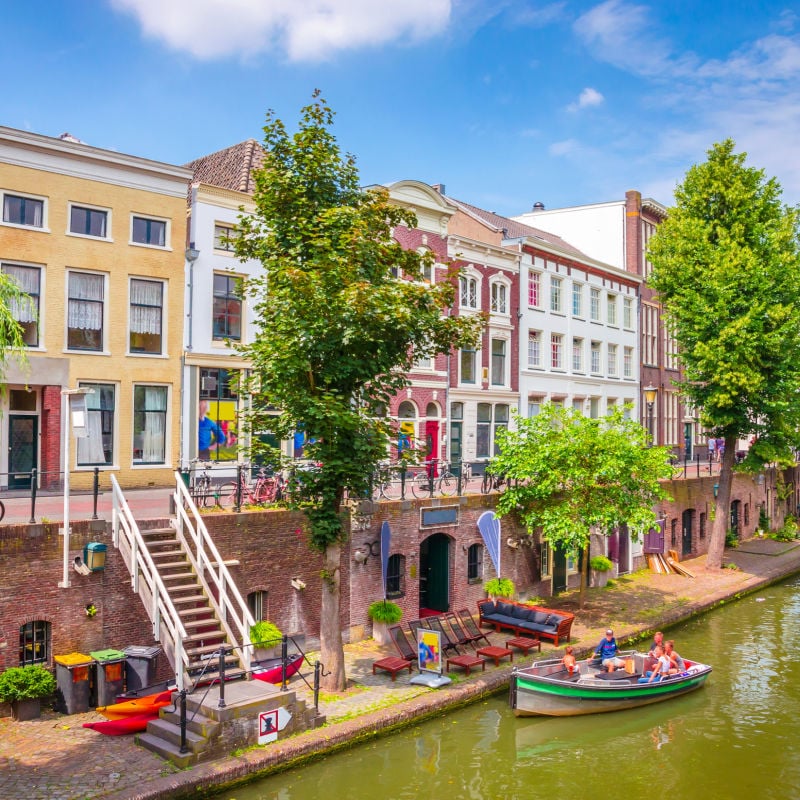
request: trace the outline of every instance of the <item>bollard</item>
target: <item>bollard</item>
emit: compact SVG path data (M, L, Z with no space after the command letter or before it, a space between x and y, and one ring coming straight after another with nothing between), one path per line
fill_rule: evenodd
M180 742L180 753L184 754L188 752L187 739L187 724L186 701L187 692L185 688L180 691L180 729L181 733Z
M31 509L30 524L35 524L35 509L37 489L37 469L33 468L31 471Z
M288 637L285 633L282 637L281 650L282 672L282 680L281 691L287 691L287 674L288 652Z
M234 509L237 513L241 511L243 476L243 465L239 464L237 467L237 475L235 499L235 505Z
M313 687L314 705L315 710L318 714L319 710L320 676L322 665L318 660L314 666L314 689Z
M225 680L225 648L221 646L218 652L219 658L218 662L219 682L220 680L219 689L219 698L218 707L223 709L226 705L224 694Z
M97 510L99 490L99 467L94 467L93 486L93 511L92 520L97 520L98 518Z

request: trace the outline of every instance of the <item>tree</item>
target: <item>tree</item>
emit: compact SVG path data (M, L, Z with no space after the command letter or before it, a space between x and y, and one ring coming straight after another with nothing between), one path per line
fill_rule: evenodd
M723 437L725 444L713 525L706 566L717 570L722 564L737 438L756 437L742 468L756 470L769 463L793 464L793 451L800 443L800 283L800 255L798 251L798 210L781 204L781 188L775 179L766 179L762 170L745 166L746 153L734 153L734 142L729 139L710 148L707 162L692 167L676 191L676 203L650 243L649 257L654 269L649 281L664 307L684 368L684 379L678 384L684 397L699 410L701 424L711 437Z
M7 388L5 378L9 362L13 358L23 365L27 364L27 347L24 337L24 330L18 319L19 313L25 311L25 318L29 318L36 312L30 296L22 290L17 281L7 274L0 271L0 393L4 394Z
M504 476L508 486L498 499L497 515L517 514L531 536L540 528L542 538L552 546L576 557L584 552L580 602L583 606L589 541L592 531L608 534L616 527L626 523L633 534L650 529L657 519L652 506L667 496L660 481L673 476L666 447L648 447L648 434L638 422L626 418L618 406L605 418L586 418L578 411L548 404L533 418L515 417L516 430L498 431L499 454L492 459L489 469L492 473Z
M339 568L341 545L347 538L340 509L344 496L367 497L376 463L387 456L390 441L397 436L387 415L391 398L407 385L413 361L476 343L484 320L446 315L453 302L457 273L433 286L421 279L423 267L432 263L432 256L405 250L391 237L395 226L416 227L414 214L391 205L386 189L361 189L353 156L343 157L331 132L333 114L316 91L312 104L303 109L298 131L291 137L272 111L267 114L264 167L255 174L254 214L242 217L235 251L242 259L257 258L264 265L264 274L246 287L255 299L257 337L244 351L253 366L247 392L253 397L249 423L252 432L270 431L283 440L302 430L313 467L302 472L291 498L308 516L311 548L323 554L321 620L321 659L328 673L323 686L329 691L343 691L346 682L339 614Z

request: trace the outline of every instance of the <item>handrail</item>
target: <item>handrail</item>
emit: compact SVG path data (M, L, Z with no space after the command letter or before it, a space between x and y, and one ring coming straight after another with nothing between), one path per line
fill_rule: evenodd
M131 571L133 591L138 593L138 579L143 577L152 593L152 607L148 610L153 627L156 640L160 640L160 626L162 621L166 624L175 644L176 662L178 658L184 666L189 665L184 646L187 632L156 567L138 526L115 476L110 474L113 501L112 522L112 540L115 547L119 547L121 528L131 550L132 563L130 567ZM181 691L184 687L184 668L179 669L177 662L175 667L177 689Z
M180 473L175 471L176 489L174 496L178 534L184 541L188 555L196 570L197 577L205 589L209 601L214 608L231 644L235 647L241 646L240 659L245 670L249 672L252 659L252 648L243 645L251 645L250 630L255 620L214 543ZM185 531L189 534L193 546L189 547Z

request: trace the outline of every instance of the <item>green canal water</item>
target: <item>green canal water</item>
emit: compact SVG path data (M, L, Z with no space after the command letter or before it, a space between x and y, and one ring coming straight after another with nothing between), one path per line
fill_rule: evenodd
M337 800L418 800L422 798L468 798L472 800L580 800L612 797L733 800L800 799L800 577L795 577L667 631L682 655L710 663L715 669L703 688L687 696L645 708L568 719L514 718L503 695L316 762L218 795L229 800L305 800L328 797Z

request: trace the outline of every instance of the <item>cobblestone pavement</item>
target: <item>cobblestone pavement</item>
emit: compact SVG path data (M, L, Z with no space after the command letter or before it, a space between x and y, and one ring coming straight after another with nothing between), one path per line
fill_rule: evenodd
M240 755L181 771L133 743L132 737L109 737L81 727L84 721L101 719L94 711L68 716L46 711L41 719L22 723L0 718L0 800L88 800L93 797L114 800L144 800L194 796L194 787L203 787L271 769L277 764L329 748L341 747L430 712L456 705L504 688L512 667L506 661L498 667L488 663L485 673L475 670L467 679L462 672L452 673L453 684L438 690L408 684L407 673L399 674L393 683L387 673L372 674L372 662L392 653L370 639L344 647L350 687L342 696L322 696L319 709L329 718L326 726ZM604 589L589 590L585 611L578 610L572 640L579 655L589 650L599 639L614 608L613 626L619 640L646 634L710 607L726 598L755 589L800 570L800 542L785 543L756 539L743 542L738 550L726 551L726 561L739 567L713 572L704 570L704 558L684 562L696 578L638 572ZM548 605L575 608L574 594L548 600ZM295 677L290 687L310 699L310 693ZM542 657L556 651L544 644ZM497 644L508 637L491 634ZM515 665L527 659L517 654Z

